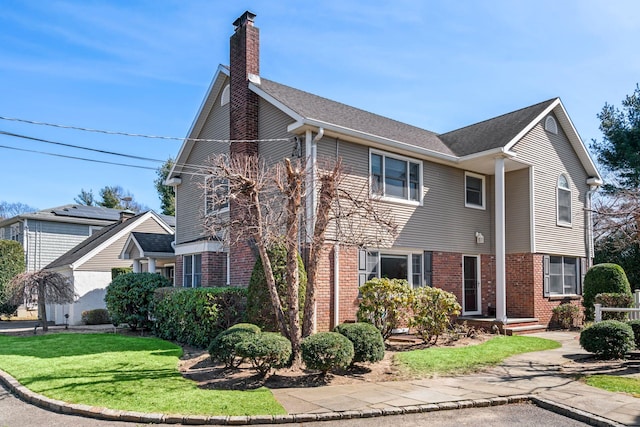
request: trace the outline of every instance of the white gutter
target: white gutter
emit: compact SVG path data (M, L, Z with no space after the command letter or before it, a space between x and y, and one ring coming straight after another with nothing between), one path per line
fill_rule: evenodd
M339 281L340 277L339 270L339 245L337 242L334 246L334 316L333 327L337 326L340 322L339 311Z
M311 242L314 228L316 207L317 203L316 196L316 175L317 153L317 143L321 140L324 135L324 128L320 127L315 137L312 137L312 131L308 129L305 133L306 174L305 180L306 194L306 210L305 214L306 224L306 241Z
M587 256L587 267L591 266L593 261L594 253L593 219L592 218L592 199L593 195L597 190L602 183L601 181L596 182L590 179L586 182L590 184L589 190L586 194L586 220L587 224L586 226L587 232L585 238L586 238Z

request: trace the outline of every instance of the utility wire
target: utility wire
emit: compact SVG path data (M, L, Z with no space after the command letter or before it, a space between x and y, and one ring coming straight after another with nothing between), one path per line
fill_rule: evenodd
M40 154L71 159L100 163L142 169L152 170L156 170L156 168L136 165L126 164L114 162L104 161L79 157L71 156L39 151L6 146L0 144L0 148Z
M201 142L218 142L222 143L241 142L283 142L292 141L294 137L288 138L260 139L242 140L218 139L196 138L188 138L151 135L130 133L123 132L103 130L88 128L41 122L23 119L0 116L0 120L12 121L30 124L82 131L107 134L110 135L117 135L135 137L156 139Z
M133 159L149 161L163 163L164 160L155 159L137 156L114 152L97 149L64 143L43 139L20 134L13 133L4 131L0 131L0 135L4 135L19 138L40 142L58 145L68 147L95 152L117 156L125 157Z

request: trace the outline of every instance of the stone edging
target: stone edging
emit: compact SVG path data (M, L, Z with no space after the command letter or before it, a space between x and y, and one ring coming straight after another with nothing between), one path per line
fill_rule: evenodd
M516 395L486 399L466 400L409 406L351 411L304 414L237 416L213 416L146 413L118 410L79 404L73 404L48 398L30 390L4 371L0 370L0 381L14 394L27 403L58 413L104 420L143 423L155 423L197 425L244 425L296 423L333 420L377 417L382 416L408 414L478 407L485 407L527 402L531 402L543 408L592 425L604 427L617 427L621 425L601 417L531 395Z

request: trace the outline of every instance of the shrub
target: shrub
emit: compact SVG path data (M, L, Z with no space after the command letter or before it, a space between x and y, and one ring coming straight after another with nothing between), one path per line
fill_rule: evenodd
M385 352L385 348L384 341L380 332L376 327L368 323L361 322L357 323L345 323L338 325L334 328L334 332L340 333L346 337L352 342L354 349L354 355L351 363L368 362L374 363L383 359Z
M384 339L388 338L391 334L393 329L396 329L406 317L410 299L411 290L406 280L400 279L375 278L370 280L360 287L361 300L357 314L357 321L371 323L381 332Z
M107 310L108 309L95 309L91 310L86 310L81 313L81 321L87 325L96 325L107 324L111 323L111 319Z
M580 335L580 345L587 351L595 354L599 357L606 359L622 358L630 351L635 348L633 328L625 323L613 320L608 320L593 324L582 331Z
M17 294L10 289L9 283L13 277L25 271L24 254L22 246L19 242L11 240L0 240L0 316L4 315L9 316L15 315L18 308L22 300L21 295Z
M348 338L336 332L321 332L304 339L301 344L301 350L302 358L307 368L321 371L325 374L332 369L347 367L353 359L354 355L354 346Z
M413 312L413 316L410 320L410 326L415 327L418 333L425 342L436 344L439 336L451 328L451 317L460 314L461 308L454 294L450 293L438 288L432 287L422 287L413 290L411 304L411 308Z
M246 289L226 287L224 288L160 288L155 291L152 313L155 320L153 329L156 336L163 339L176 341L205 349L219 333L242 320L244 310L246 306Z
M168 279L156 273L126 273L118 276L107 286L105 298L106 305L113 323L117 325L124 323L128 324L132 331L138 328L148 328L152 326L150 318L152 300L155 289L170 285Z
M279 327L271 301L264 273L262 260L258 257L254 266L247 290L247 309L246 316L248 321L257 325L266 331L279 331ZM278 292L287 323L288 325L288 309L286 271L286 249L282 246L276 246L268 250L268 255L271 263ZM298 255L299 284L299 306L300 314L302 317L306 290L307 278L305 268L301 257Z
M624 271L618 264L604 263L595 265L588 270L584 278L583 295L583 305L585 309L585 318L590 321L594 320L594 305L596 295L602 293L620 293L631 294L630 284Z
M633 298L631 294L621 293L601 293L596 295L594 302L600 304L605 307L630 308L633 302ZM628 319L628 313L624 312L612 312L604 311L602 314L602 320L613 320L624 321Z
M575 326L579 323L581 317L580 308L576 305L569 303L563 303L553 308L553 321L557 324L559 328L565 329L569 329Z
M239 323L225 330L217 335L208 347L208 351L213 362L224 363L226 368L236 367L240 365L243 359L237 357L236 349L236 345L247 338L253 339L260 331L259 327L255 325L246 323Z
M112 280L116 278L118 276L122 274L132 273L133 269L130 267L115 267L111 269L111 274Z
M250 360L253 367L260 375L265 376L273 369L284 367L289 363L292 353L292 349L290 341L278 333L270 332L260 332L251 337L251 339L241 340L235 347L236 352L239 357L245 358Z
M634 340L636 347L640 349L640 320L632 320L626 323L632 328L632 329L634 336Z

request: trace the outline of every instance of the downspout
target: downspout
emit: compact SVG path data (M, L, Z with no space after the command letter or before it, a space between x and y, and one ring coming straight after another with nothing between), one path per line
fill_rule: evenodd
M586 211L587 219L586 217L587 225L586 241L587 253L587 266L588 268L592 266L594 255L594 242L593 229L592 206L592 200L593 194L598 190L598 186L594 185L590 185L589 190L586 194L586 205L587 203Z
M340 277L339 270L339 245L337 242L334 246L334 270L333 274L334 286L334 316L333 327L337 326L340 322L339 311L339 281Z

